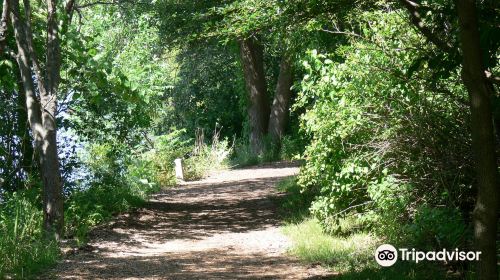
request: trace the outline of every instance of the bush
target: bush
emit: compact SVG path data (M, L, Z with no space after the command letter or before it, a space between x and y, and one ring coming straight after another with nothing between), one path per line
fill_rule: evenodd
M97 183L86 190L77 192L72 195L66 204L65 218L66 220L66 232L67 236L75 238L78 246L85 244L88 232L95 226L110 219L114 215L128 210L132 207L136 207L141 205L143 201L141 195L133 191L132 187L125 185L98 185Z
M463 246L466 242L465 238L470 235L470 229L467 227L461 214L457 209L445 208L432 208L424 206L418 209L415 214L414 221L410 224L406 225L405 231L411 236L415 247L424 250L430 250L434 248L446 248L450 250Z
M453 214L451 220L445 219L442 226L434 228L432 236L423 234L425 223L433 224L446 213L450 214L458 208L465 212L471 209L472 185L472 172L469 148L470 141L465 104L461 102L466 96L465 90L453 81L459 79L459 70L449 77L435 78L435 74L426 66L411 70L416 62L415 55L408 55L405 48L418 49L424 53L432 51L428 45L421 44L420 38L397 13L373 12L361 16L367 23L360 27L364 40L351 39L349 46L341 47L334 55L323 55L311 50L304 62L304 68L307 73L302 80L301 89L296 107L307 110L301 117L301 129L312 139L305 152L306 164L301 171L298 182L301 187L318 194L311 207L311 212L320 222L325 230L332 232L342 232L341 221L350 216L388 237L400 240L405 237L412 238L411 233L417 234L417 243L441 246L445 243L459 245L457 236L463 232L463 217ZM448 88L449 94L439 94L429 87L428 79L436 80L435 88ZM454 236L446 242L442 237L447 234Z
M149 194L157 190L157 184L155 180L155 172L150 170L151 162L127 153L126 148L117 143L95 144L89 146L88 153L84 158L88 173L78 189L73 190L65 204L65 219L66 235L75 238L79 247L86 242L87 233L95 226L110 219L114 215L128 210L132 207L140 205Z
M309 190L305 190L298 185L296 176L284 179L277 184L277 191L284 193L284 196L280 198L278 202L280 206L281 214L285 220L289 222L293 222L300 221L309 215L309 210L311 203L314 199L317 193L314 193Z
M281 139L280 158L280 159L285 160L296 160L301 159L304 151L304 148L307 144L303 142L305 141L299 137L301 136L296 135L294 136L290 135L286 135Z
M288 252L308 264L320 264L341 275L335 276L341 279L443 279L447 276L444 270L436 265L427 263L416 264L408 262L399 262L395 266L388 268L381 267L373 261L373 253L376 247L384 242L383 235L371 234L356 215L349 215L336 221L342 230L332 234L325 232L323 223L309 216L308 209L312 200L314 200L315 194L300 189L296 182L296 178L289 178L278 183L277 190L287 194L279 200L280 209L286 221L282 229L285 234L290 237L292 244Z

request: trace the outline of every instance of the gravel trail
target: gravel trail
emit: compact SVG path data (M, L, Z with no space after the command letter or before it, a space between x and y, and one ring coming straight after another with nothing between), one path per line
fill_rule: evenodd
M299 168L283 163L276 163L252 168L230 170L218 173L200 181L184 183L174 188L166 189L152 197L144 207L116 217L109 223L93 231L90 236L90 242L85 247L67 254L57 267L43 275L40 279L327 279L332 276L321 267L304 265L285 253L291 242L279 230L280 223L276 207L270 198L280 195L274 188L275 184L286 177L297 174Z

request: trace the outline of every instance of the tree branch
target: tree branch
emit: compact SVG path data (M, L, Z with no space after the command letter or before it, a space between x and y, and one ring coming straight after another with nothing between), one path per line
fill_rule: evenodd
M350 206L346 208L341 211L334 214L334 216L338 216L352 209L363 206L369 204L374 203L374 201L366 201L366 202L355 205Z
M141 131L141 132L143 135L145 139L149 145L152 150L153 148L154 150L155 146L154 142L150 139L145 131Z
M25 33L24 35L28 46L28 54L37 79L38 88L41 94L45 93L45 84L44 77L42 74L41 68L39 65L39 61L34 47L31 23L30 24L31 19L31 15L30 0L23 0L25 16L25 21L20 20L20 24L24 26L23 29Z
M69 0L66 4L64 9L66 13L67 17L67 23L65 24L70 24L72 21L73 16L75 8L75 4L76 0Z
M70 0L66 3L65 7L65 11L67 14L71 14L72 13L75 6L75 2L77 1L74 0Z
M412 24L431 42L436 46L442 50L448 53L453 53L453 46L446 42L440 39L437 34L433 33L430 29L425 26L421 16L417 9L421 6L419 4L409 0L398 0L409 12Z
M109 2L103 1L94 1L96 2L92 2L85 4L79 5L78 4L77 9L80 9L97 5L113 5L120 4L120 2L116 1Z
M360 35L353 32L348 32L344 31L336 30L320 29L320 31L332 34L339 34L351 36L363 39L365 39L364 37Z

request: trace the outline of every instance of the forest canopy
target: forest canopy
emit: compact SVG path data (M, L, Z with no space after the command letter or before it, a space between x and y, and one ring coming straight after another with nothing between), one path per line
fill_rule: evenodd
M470 279L498 279L498 255L500 112L499 86L500 82L500 8L497 0L418 1L270 0L178 1L2 0L0 31L0 278L36 274L57 261L62 240L73 240L82 247L92 229L116 215L142 205L151 194L177 183L174 160L183 159L185 180L205 178L212 170L241 167L274 161L297 161L302 165L298 177L289 182L299 202L290 207L300 207L317 220L324 233L336 237L365 231L389 243L427 250L463 248L482 252L480 262L467 264L453 263L442 266Z

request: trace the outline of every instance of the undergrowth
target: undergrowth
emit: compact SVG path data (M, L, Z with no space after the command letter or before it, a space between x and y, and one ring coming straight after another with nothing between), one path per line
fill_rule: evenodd
M297 133L290 135L286 135L282 137L279 143L273 142L269 136L265 136L263 139L263 152L257 155L253 152L248 139L241 139L235 141L234 150L231 159L231 164L240 167L250 166L275 161L286 161L301 160L304 152L305 142L302 136Z
M377 247L387 241L385 237L373 231L370 231L358 224L358 220L352 217L340 220L342 231L334 234L325 232L320 222L315 218L311 216L308 210L316 194L303 192L296 182L296 178L289 178L279 183L277 187L278 191L287 193L278 201L283 222L282 231L292 240L293 244L289 250L290 254L294 255L302 261L309 264L319 264L334 272L340 274L332 279L443 279L448 278L453 279L451 275L446 275L442 267L429 263L422 263L416 264L408 262L399 262L389 268L380 267L375 261L373 253Z
M216 131L211 143L207 145L200 136L193 146L192 140L183 136L183 131L174 131L173 133L157 137L154 149L146 150L131 155L129 148L122 143L114 142L87 145L85 153L81 156L85 175L70 187L66 187L66 197L64 205L65 227L64 238L79 247L83 246L87 242L88 234L94 227L110 220L113 216L141 206L150 195L163 187L176 185L173 163L174 158L184 158L186 179L191 180L203 178L212 170L227 168L227 160L232 150L227 140L219 140L219 133ZM36 184L29 189L18 193L8 193L0 195L0 279L32 278L55 263L61 255L57 242L45 239L42 229L43 216L41 198L41 186Z
M188 158L184 162L184 179L189 181L194 180L198 180L208 176L211 171L223 170L229 168L229 158L233 151L234 144L230 144L229 140L220 138L220 130L215 129L213 133L211 144L207 144L204 140L204 135L202 130L197 131L195 145Z
M56 262L60 254L55 241L44 239L42 231L42 212L39 206L32 202L37 195L32 191L11 194L5 203L0 204L0 279L8 279L31 278L38 271L43 268Z

